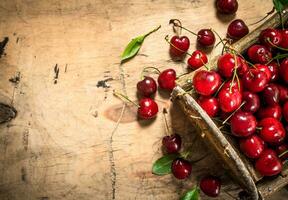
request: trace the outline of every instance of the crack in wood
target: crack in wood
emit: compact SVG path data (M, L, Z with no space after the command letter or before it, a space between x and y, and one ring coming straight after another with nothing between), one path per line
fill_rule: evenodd
M5 48L9 40L8 36L7 38L6 36L2 42L0 42L0 59L4 54Z

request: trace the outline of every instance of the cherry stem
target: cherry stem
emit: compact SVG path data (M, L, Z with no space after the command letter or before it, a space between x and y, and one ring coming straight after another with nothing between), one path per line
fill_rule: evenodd
M243 101L241 105L232 113L221 123L224 124L237 112L246 102L247 101Z
M167 116L168 112L166 108L163 108L163 113L165 125L166 131L166 135L171 135L171 131L170 131L167 119L166 114Z
M144 37L146 37L155 32L161 28L161 25L159 25L159 26L146 34L145 35Z
M226 82L227 81L223 81L222 83L216 92L214 96L216 97L223 86Z
M170 19L169 22L169 24L173 24L173 30L177 35L181 35L182 31L182 24L180 20L178 19ZM178 31L174 28L176 27L180 28L179 34ZM175 25L178 25L179 23L180 27Z
M125 95L115 91L116 90L113 90L113 94L117 97L121 99L123 99L131 103L137 107L139 108L140 106L138 104L131 100Z
M216 30L215 32L215 30L211 28L210 30L215 33L217 37L218 37L220 41L223 45L223 47L225 47L227 43L225 45L224 41L217 32ZM227 42L228 42L228 41L227 40Z
M186 55L193 56L191 54L180 49L171 43L168 38L170 37L167 35L165 37L166 42L167 42L176 49L182 52L188 54Z
M270 63L274 60L278 60L279 59L286 58L288 55L288 53L284 54L279 54L274 57L269 61L267 61L269 62L265 64L268 64ZM287 50L288 52L288 49Z
M279 155L277 156L280 158L283 156L288 153L288 150L286 150Z
M190 154L190 152L188 151L184 151L186 152L181 152L180 155L181 158L186 159L187 159L187 158Z
M140 79L143 80L144 76L145 78L144 73L148 71L145 70L149 69L152 69L156 71L158 75L159 74L161 73L159 69L155 67L144 67L146 68L142 68L144 69L142 70Z
M186 31L198 37L198 36L199 35L194 32L182 26L181 22L180 25L176 23L175 24L175 19L172 19L168 22L171 24L173 24L173 26L178 27L185 30Z
M284 51L288 51L288 49L283 48L276 45L272 43L270 39L268 37L266 41L268 41L268 43L272 46L276 48Z
M273 7L272 10L267 13L266 12L266 16L259 20L251 24L248 25L250 26L255 25L261 22L266 19L269 15L273 14L275 10L275 7Z
M262 130L262 127L256 127L256 130Z

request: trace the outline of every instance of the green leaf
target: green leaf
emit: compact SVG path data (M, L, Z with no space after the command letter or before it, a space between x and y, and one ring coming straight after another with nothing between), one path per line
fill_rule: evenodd
M159 26L155 29L154 29L148 33L144 35L142 35L132 39L126 47L121 56L121 62L125 61L133 57L137 54L141 47L143 43L145 38L152 33L157 31L162 26Z
M186 192L180 199L181 200L198 200L199 198L199 189L196 187L191 190Z
M273 2L274 6L277 11L277 12L281 12L284 8L284 7L288 6L288 0L273 0Z
M153 165L152 169L152 173L156 175L162 176L163 175L170 174L171 172L171 165L174 159L180 156L177 154L167 154L169 155L165 155L157 160Z

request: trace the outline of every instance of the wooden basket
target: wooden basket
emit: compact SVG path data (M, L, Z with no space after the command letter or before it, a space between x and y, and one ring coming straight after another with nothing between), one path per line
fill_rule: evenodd
M222 133L216 124L197 103L194 97L190 94L184 93L191 88L194 71L181 77L177 80L177 84L172 93L172 100L180 104L181 107L191 122L196 126L197 132L202 137L209 148L213 151L223 164L223 167L229 171L231 176L238 182L243 189L249 193L251 199L256 200L263 199L288 184L288 167L284 168L281 174L275 178L270 178L262 177L256 172L252 163L244 155L240 153L233 137ZM238 52L244 53L248 47L257 42L259 34L262 30L271 27L279 27L280 23L280 18L279 14L275 14L259 27L249 34L231 46ZM215 57L210 63L211 67L216 67L218 57ZM283 21L287 21L288 17L288 13L286 9L282 15Z

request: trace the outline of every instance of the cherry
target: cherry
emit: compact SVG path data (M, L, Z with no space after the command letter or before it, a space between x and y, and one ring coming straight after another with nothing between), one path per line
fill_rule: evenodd
M216 197L220 194L221 184L221 180L220 182L219 178L212 176L208 176L203 178L200 180L200 188L205 195L212 197Z
M267 105L271 105L272 106L278 104L279 100L280 93L278 87L274 84L268 84L264 89L262 92L262 98Z
M282 39L280 43L280 47L285 48L283 49L287 49L288 47L288 30L286 29L281 31L282 37Z
M270 149L265 149L260 156L256 162L255 165L256 170L262 175L265 176L273 176L279 174L282 170L282 164L280 160L277 156L276 152Z
M269 48L276 46L278 47L282 40L282 35L281 31L280 31L276 29L268 28L263 30L262 30L259 37L260 42L264 45Z
M175 87L176 83L175 84L176 77L176 73L174 69L167 69L163 71L159 74L158 81L159 87L166 90L171 90Z
M217 64L218 68L218 71L220 75L226 78L228 78L232 77L234 69L236 68L236 69L240 68L242 64L242 60L237 56L230 53L227 53L219 57Z
M217 98L213 97L200 96L197 101L198 103L207 114L211 117L215 117L217 114L219 110L219 104Z
M204 47L210 47L214 45L216 38L215 40L215 36L212 30L208 29L201 29L197 34L197 40L198 44L199 44Z
M180 135L176 134L172 134L174 135L171 135L163 137L162 142L163 145L166 151L166 152L170 154L179 152L179 151L181 148L181 143L182 143Z
M288 83L288 58L286 58L281 62L280 67L280 74L281 78L286 82L284 83Z
M139 102L138 112L138 116L143 119L150 119L155 118L158 112L158 106L156 102L153 99L149 98L142 98Z
M243 84L245 88L252 92L256 93L262 91L266 86L268 82L268 79L266 73L257 69L250 69L250 70L246 72L242 78Z
M288 100L288 89L285 87L281 85L276 84L278 85L277 86L279 90L279 98L280 102L284 102Z
M198 94L205 96L209 96L216 92L219 87L221 84L221 78L219 74L217 72L213 71L199 70L201 71L196 72L195 76L193 78L193 82L194 88Z
M259 109L260 105L260 101L258 95L254 93L248 92L250 91L247 91L243 92L243 101L245 101L245 103L242 108L243 111L248 112L254 113Z
M254 133L256 129L257 122L255 117L250 113L248 112L238 111L232 116L230 121L231 129L232 134L238 137L246 137Z
M277 62L273 61L271 63L267 64L267 66L271 74L271 81L277 81L279 78L279 64L278 66Z
M191 173L192 169L190 162L182 158L176 158L172 163L171 168L173 175L178 179L185 179L189 177Z
M270 79L271 80L272 75L268 67L268 66L261 64L255 64L254 67L255 67L261 71L265 72L266 75L269 83Z
M283 106L283 115L286 121L288 122L288 102L287 100Z
M282 154L288 150L288 145L287 144L284 144L277 146L275 150L279 157L280 154ZM285 153L282 157L281 155L281 159L284 160L288 159L288 153Z
M227 31L227 34L229 38L236 40L240 39L249 33L249 29L248 27L243 20L239 19L237 19L233 21L229 24Z
M282 115L281 107L278 105L273 105L275 106L261 107L257 113L257 118L259 119L270 118L274 118L278 120L280 120Z
M192 68L190 69L195 70L201 67L208 62L208 60L207 55L203 52L199 50L197 50L193 52L191 56L188 60L188 64L189 68Z
M223 14L232 14L236 13L236 12L238 9L238 4L237 0L217 0L216 5L218 11Z
M239 68L237 70L237 74L241 77L248 71L249 67L249 66L245 60L243 58L239 57L241 62L241 64Z
M152 78L147 76L145 76L143 80L139 81L137 84L137 89L139 93L140 94L146 97L148 97L156 93L157 87L156 81Z
M264 64L271 60L272 58L272 54L265 46L256 44L254 45L250 46L247 52L249 58L252 62L257 63Z
M259 157L263 151L264 149L264 141L258 136L254 134L246 138L240 140L239 144L240 146L241 151L249 158L250 158L254 159Z
M266 142L272 144L279 144L284 140L286 135L285 130L282 124L277 119L273 118L264 118L259 122L258 126L262 128L261 129L259 133L261 138Z
M180 37L175 35L175 36L172 37L170 41L170 55L173 57L180 57L180 58L184 56L188 50L190 45L190 42L188 37L184 36Z

